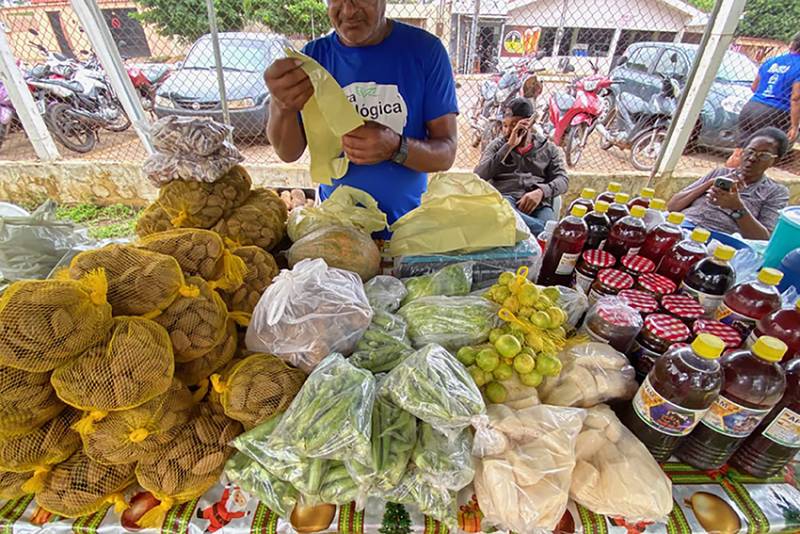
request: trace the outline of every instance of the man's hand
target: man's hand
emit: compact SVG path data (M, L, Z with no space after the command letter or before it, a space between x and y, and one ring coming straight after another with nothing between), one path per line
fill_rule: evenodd
M362 126L346 134L342 139L344 152L351 162L362 165L372 165L391 159L400 147L401 136L391 129L376 122L369 121Z
M744 205L736 188L735 188L730 192L715 186L709 190L709 201L713 204L723 209L736 210L744 209Z
M301 111L307 101L311 98L314 90L310 80L300 66L302 62L293 58L283 58L275 61L268 67L264 74L264 79L272 100L281 110L295 113Z
M527 139L528 132L531 124L532 118L520 120L514 127L510 135L508 143L514 149Z
M794 128L790 128L788 132L787 131L787 136L789 140L790 143L794 143L797 139L798 135L798 128L796 127Z
M526 193L517 203L518 209L524 213L530 215L540 204L543 198L543 191L538 188Z

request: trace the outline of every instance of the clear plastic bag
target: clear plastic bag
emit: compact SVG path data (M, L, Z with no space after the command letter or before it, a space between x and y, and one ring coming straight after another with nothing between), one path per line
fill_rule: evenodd
M481 297L468 296L462 297L443 297L435 296L421 298L401 308L398 313L408 323L408 334L415 347L421 347L433 343L454 350L466 345L476 345L486 341L491 330L501 324L497 314L499 306Z
M403 282L395 277L384 275L380 275L373 278L364 285L365 290L369 303L375 311L385 311L391 313L396 312L399 308L403 299L405 298L408 292Z
M384 500L400 504L417 506L422 513L442 523L451 529L455 529L457 525L457 509L456 494L439 485L432 484L425 474L413 467L407 470L400 483L394 488L381 496Z
M356 346L356 350L350 357L348 361L357 367L366 369L376 374L390 371L407 357L414 352L406 335L407 326L404 320L398 316L380 311L376 311L370 326Z
M558 306L567 313L567 323L574 328L578 328L577 327L589 307L588 297L581 291L563 286L556 286L561 294L558 302Z
M452 439L436 430L430 424L420 422L417 441L412 458L420 473L424 474L433 483L453 491L459 491L472 481L474 474L474 469L472 455L472 433L467 429L463 430Z
M403 282L408 292L402 303L404 305L423 297L432 296L463 296L468 294L472 287L472 274L473 264L469 262L462 262L443 267L435 273L406 279Z
M625 356L606 343L588 342L569 347L558 355L563 365L560 376L549 378L540 386L539 391L542 402L553 405L589 408L604 402L625 401L630 400L639 388L635 378L635 371Z
M233 481L243 490L255 496L281 518L288 520L293 509L299 497L298 491L288 482L278 479L257 462L251 459L244 454L240 452L233 455L226 464L225 473L229 480Z
M306 372L311 372L318 363L330 353L335 352L349 355L370 324L372 313L361 281L356 274L339 269L329 268L322 259L300 261L291 271L283 270L264 293L255 309L246 334L246 343L248 350L276 355Z
M619 420L608 406L601 404L589 410L581 433L577 436L576 447L577 462L573 473L569 496L579 504L598 514L605 515L621 516L631 523L642 521L651 522L665 521L673 506L672 483L644 446Z
M367 192L348 186L340 186L335 189L327 199L321 202L319 206L292 210L287 225L287 232L293 243L297 241L314 230L326 226L334 225L354 227L370 234L384 230L388 224L386 214L381 211L376 200Z

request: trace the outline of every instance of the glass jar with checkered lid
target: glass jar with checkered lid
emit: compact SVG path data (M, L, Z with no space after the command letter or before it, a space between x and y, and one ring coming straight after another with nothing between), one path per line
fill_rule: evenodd
M627 255L620 258L620 264L619 269L636 278L641 275L654 272L656 267L653 261L640 255Z
M638 380L642 381L653 366L657 358L661 357L673 344L687 341L691 334L689 328L677 318L669 315L656 313L648 315L644 320L644 325L628 354L629 359L636 370Z
M625 289L632 289L635 280L628 274L616 269L608 268L600 270L590 288L588 296L590 305L592 305L600 298L606 296L613 296Z
M595 341L603 342L608 344L621 353L626 353L642 327L643 322L639 313L618 297L602 297L588 310L584 326L584 332Z
M627 289L620 292L618 296L630 306L639 312L643 318L652 313L658 311L659 305L657 300L650 294L646 292L634 289Z
M610 254L602 250L595 250L586 250L582 253L575 272L575 279L574 288L587 294L592 284L600 271L604 269L613 267L617 260Z
M691 326L698 319L704 316L705 310L696 299L688 295L682 294L664 295L661 299L661 306L663 311L683 321L687 326Z

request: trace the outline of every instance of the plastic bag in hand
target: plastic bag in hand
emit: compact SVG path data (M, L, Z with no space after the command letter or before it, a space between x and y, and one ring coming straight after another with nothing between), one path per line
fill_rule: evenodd
M403 281L408 291L407 295L403 301L403 306L422 297L433 296L463 296L468 294L472 287L472 272L473 266L472 262L463 262L444 267L435 273L406 279Z
M632 523L640 521L664 521L671 510L673 505L671 482L644 446L629 430L624 427L608 406L602 404L589 410L581 433L577 436L576 449L577 462L573 473L569 496L579 504L598 514L620 516Z
M421 347L433 343L454 350L466 345L476 345L486 341L492 328L498 326L500 321L497 315L498 306L482 297L467 296L463 297L448 297L434 296L421 298L401 308L397 313L408 322L408 334L415 347Z
M385 311L391 313L396 312L399 308L402 301L406 296L408 292L403 282L395 277L383 275L379 275L368 281L365 285L365 290L369 303L375 311Z
M262 466L240 452L233 455L228 461L225 467L225 473L229 480L235 483L243 490L254 495L281 518L288 520L299 496L297 490L289 483L279 479L270 473Z
M340 186L335 189L328 198L315 207L295 209L290 214L287 226L287 232L293 243L319 228L332 225L353 227L370 234L384 230L387 225L387 216L380 209L376 200L368 193L362 190L347 186Z
M332 352L350 355L372 320L372 310L367 300L362 282L355 273L328 267L322 259L300 261L291 271L283 270L273 281L262 296L254 311L246 336L246 344L249 351L274 354L308 373L325 357Z
M474 469L472 455L472 433L466 429L462 431L452 439L436 430L430 425L426 423L420 423L417 441L412 458L413 462L421 473L432 483L457 492L472 481L474 474Z

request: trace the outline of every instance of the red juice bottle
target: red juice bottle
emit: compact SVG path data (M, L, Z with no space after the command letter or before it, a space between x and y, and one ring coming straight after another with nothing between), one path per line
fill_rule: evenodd
M705 258L694 264L687 273L680 288L680 292L687 294L695 298L705 310L705 317L713 317L718 307L723 301L725 294L734 286L736 277L735 272L729 261L733 258L735 251L731 246L721 245L715 249L712 257Z
M800 356L800 299L793 308L781 309L775 311L761 318L756 324L755 328L747 340L746 345L751 346L759 336L767 335L778 338L786 344L788 348L784 361L790 360L797 356Z
M586 213L586 207L579 205L572 208L570 214L558 223L549 241L543 257L542 264L538 278L538 284L545 286L561 285L569 287L577 261L583 249L588 233L588 228L582 218Z
M716 319L721 322L732 326L740 332L742 339L746 339L755 327L757 321L781 307L781 295L776 287L784 277L782 272L772 268L763 268L755 281L738 284L725 294L723 301L716 311Z
M641 191L639 196L634 198L629 201L627 205L629 209L636 205L644 206L644 208L648 208L652 199L654 198L655 192L654 188L645 187Z
M610 204L607 214L613 228L614 223L615 223L622 218L630 214L627 204L629 197L629 195L625 193L617 193L614 198L614 202Z
M656 272L670 279L680 286L687 272L694 264L707 256L708 252L705 244L710 237L710 232L702 228L695 228L690 235L690 238L678 242L663 256L657 268Z
M685 217L682 213L676 212L670 213L665 222L660 224L648 232L645 242L639 254L649 259L658 264L662 257L678 242L682 239L683 235L680 225L683 223Z
M621 184L614 182L609 182L607 190L599 195L596 199L596 201L604 201L610 204L614 201L616 194L620 192L622 188Z
M596 190L589 188L583 188L579 197L572 202L569 207L567 211L571 212L572 207L576 205L582 205L587 208L587 212L591 212L594 208L594 204L593 200L596 195Z
M718 359L724 349L724 344L722 340L710 334L703 333L698 335L691 345L682 345L670 349L656 360L630 404L623 413L623 422L647 448L658 462L665 462L681 442L696 427L719 394L723 379Z
M666 217L665 213L666 203L664 199L654 198L650 202L649 206L647 209L644 219L649 231L665 221Z
M723 387L719 395L694 431L683 441L675 455L684 462L701 470L713 470L722 467L743 442L756 428L783 396L786 386L784 371L779 363L786 351L786 344L775 338L765 336L758 339L751 350L741 349L725 354L719 361L724 376Z
M611 254L618 260L627 255L634 255L638 254L645 241L647 235L646 228L643 218L645 212L645 208L641 206L634 206L631 210L631 214L622 218L612 225L609 236L603 249Z
M785 363L786 389L783 397L732 457L729 463L738 470L758 478L767 478L778 474L800 451L800 358L795 358Z
M592 212L586 214L583 219L588 228L588 234L587 239L584 245L584 250L602 249L610 231L611 225L609 220L606 214L609 206L608 202L602 201L597 201Z

